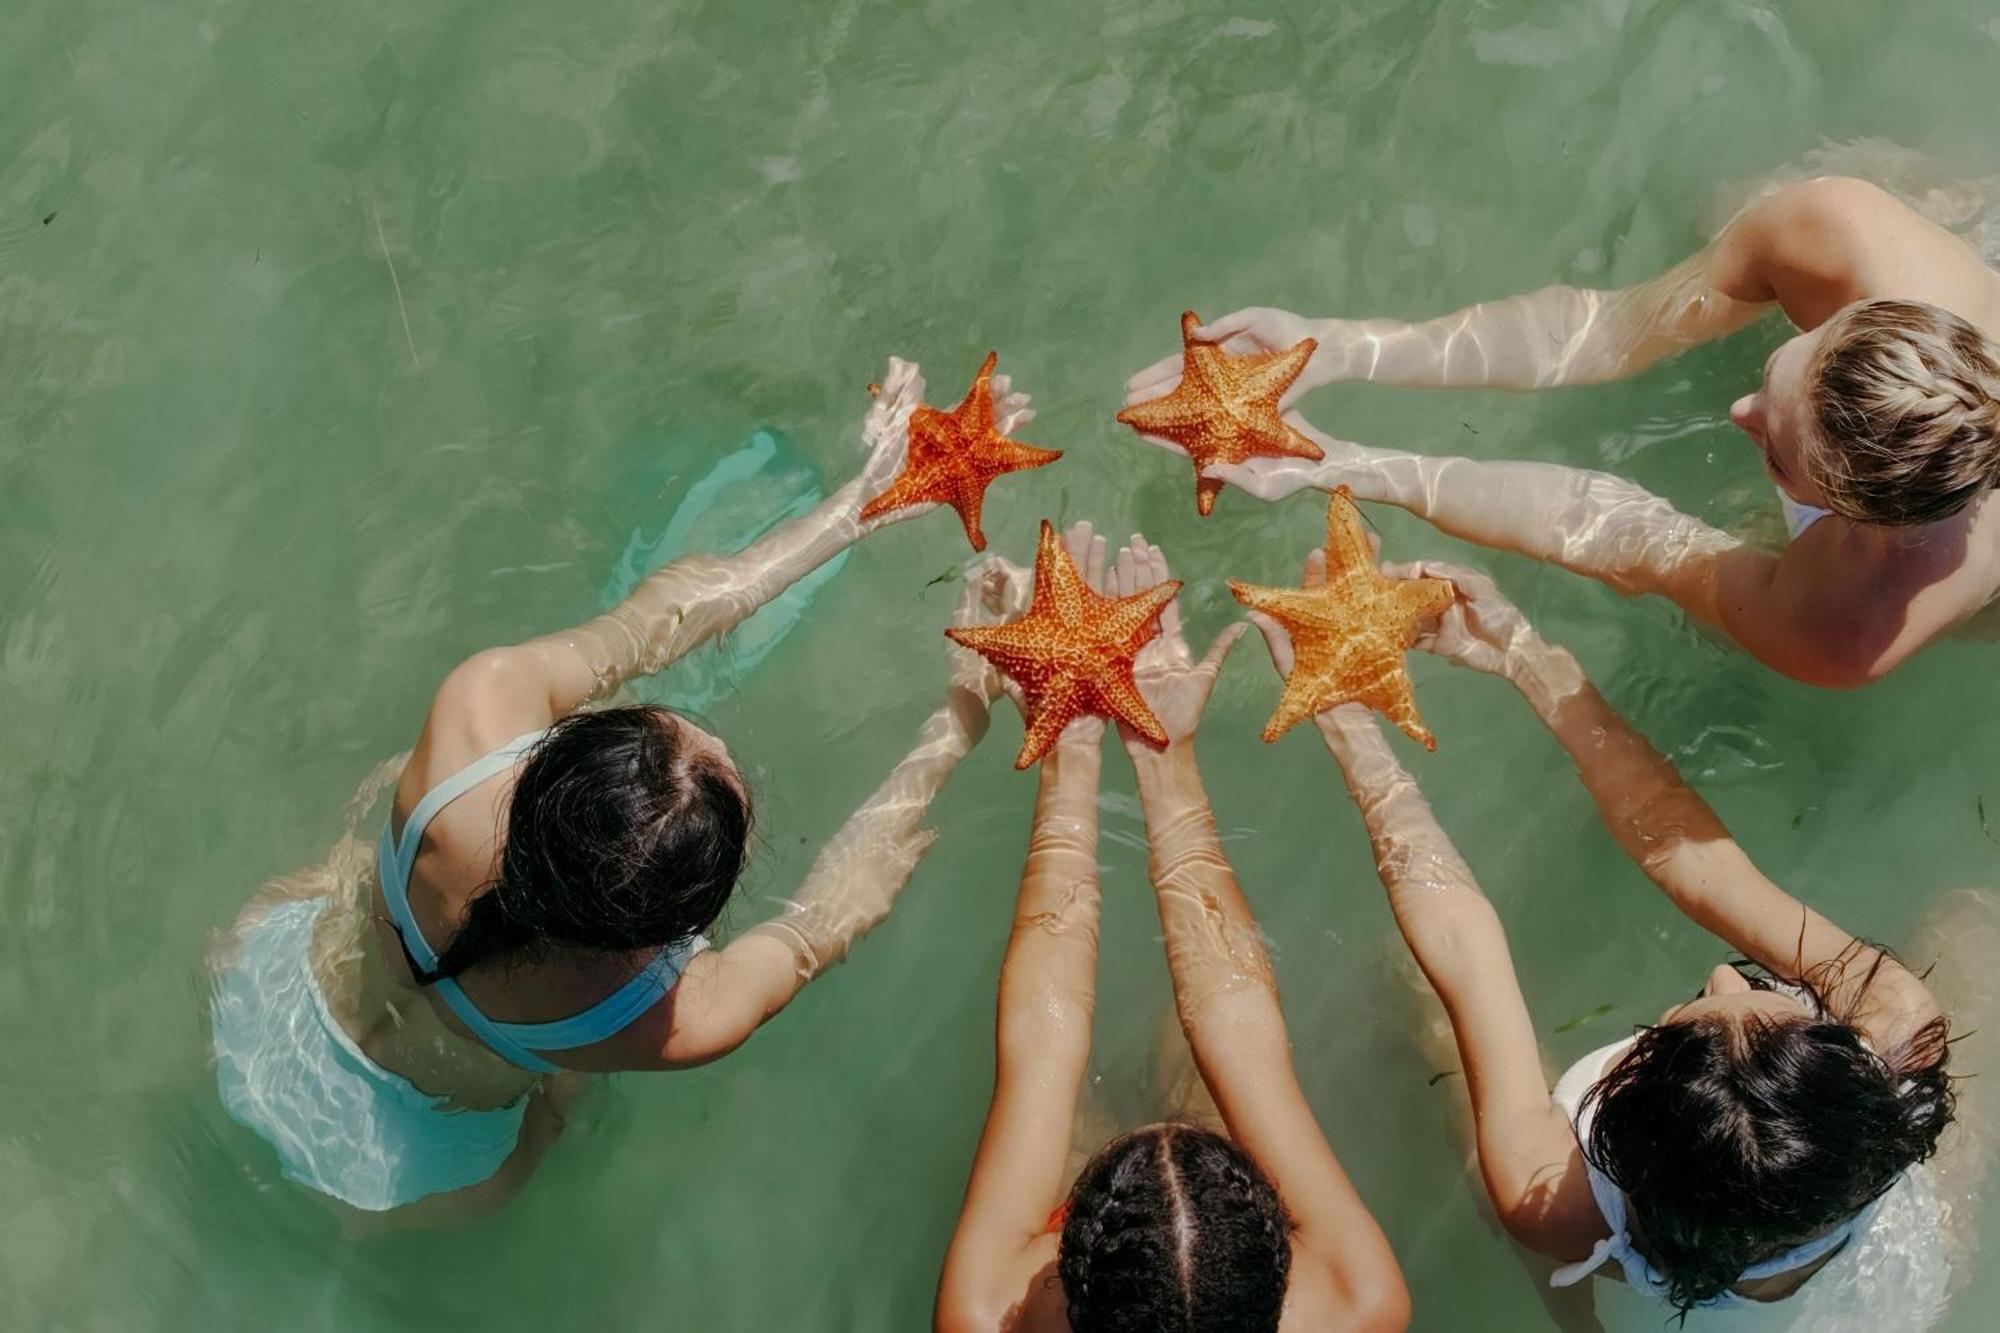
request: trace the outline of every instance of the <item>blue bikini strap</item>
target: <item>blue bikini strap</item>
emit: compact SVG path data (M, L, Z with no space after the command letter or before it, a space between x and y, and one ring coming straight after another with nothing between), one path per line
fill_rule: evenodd
M690 959L710 946L704 937L697 935L660 953L616 991L579 1014L550 1023L500 1023L482 1013L453 978L440 979L431 986L471 1032L503 1058L529 1071L553 1075L561 1070L530 1050L566 1050L594 1044L618 1033L659 1001L674 985ZM427 972L436 969L440 957L425 937L408 902L408 878L423 835L432 819L452 801L511 767L547 734L540 730L523 735L472 762L427 792L413 808L399 838L392 836L393 817L386 821L378 848L379 876L388 913L412 958Z

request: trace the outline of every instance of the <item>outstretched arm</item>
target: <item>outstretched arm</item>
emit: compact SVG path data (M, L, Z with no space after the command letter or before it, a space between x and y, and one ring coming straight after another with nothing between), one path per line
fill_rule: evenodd
M529 641L518 649L548 685L549 705L555 717L610 694L635 677L658 672L700 644L731 629L790 586L879 526L919 515L935 505L898 510L865 523L858 517L864 506L900 472L906 455L909 418L921 401L925 385L916 365L891 357L888 375L862 425L870 456L862 472L808 514L783 525L734 556L694 555L675 562L649 576L617 607L575 628ZM998 420L1003 430L1016 429L1032 416L1025 396L1012 393L1005 376L994 377Z
M900 473L906 456L909 418L922 399L925 384L916 365L891 357L887 376L862 424L869 455L863 471L809 513L779 526L736 555L690 554L652 573L615 607L576 627L476 654L454 670L440 689L427 730L469 719L474 736L510 736L552 722L589 703L611 696L631 679L661 671L699 645L730 630L801 579L875 529L925 513L935 505L912 506L862 521L861 509ZM996 419L1003 431L1016 430L1033 416L1025 395L1014 393L1006 376L995 376Z
M1033 828L1000 977L994 1089L960 1217L946 1257L936 1304L936 1328L991 1333L1014 1326L1037 1281L1055 1258L1056 1241L1047 1224L1062 1200L1078 1099L1088 1065L1098 943L1097 802L1103 723L1087 716L1071 723L1041 763ZM1069 533L1080 568L1090 568L1093 541L1087 523ZM1103 566L1103 540L1097 537L1095 567Z
M1567 1261L1583 1257L1602 1234L1574 1134L1550 1094L1540 1063L1538 1043L1499 917L1366 710L1349 705L1318 716L1316 723L1364 820L1390 908L1412 954L1439 996L1450 1019L1472 1107L1481 1174L1497 1214L1512 1235L1534 1250ZM1281 625L1253 612L1281 676L1293 670L1292 646ZM1316 550L1308 559L1303 580L1310 587L1325 580L1325 553Z
M915 747L821 849L806 877L781 914L749 930L726 947L696 956L662 1013L662 1024L634 1024L637 1044L654 1043L651 1064L674 1068L705 1063L731 1052L824 970L844 960L853 944L886 918L936 834L921 825L930 802L987 729L989 704L999 691L998 679L979 658L951 647L952 681L946 701L926 719ZM985 623L1011 612L1026 598L1026 574L990 558L969 578L956 618L959 623Z
M1328 1322L1351 1328L1403 1328L1409 1319L1408 1296L1390 1246L1330 1148L1297 1081L1272 968L1258 926L1221 847L1211 808L1195 760L1192 737L1224 655L1244 628L1240 623L1224 631L1203 661L1193 661L1182 636L1175 606L1162 613L1162 633L1140 658L1139 686L1171 738L1163 752L1129 732L1124 738L1134 766L1149 842L1149 863L1178 1013L1202 1078L1232 1137L1270 1177L1296 1227L1294 1251L1324 1273L1335 1309ZM1126 596L1169 578L1163 553L1137 537L1119 556L1113 594Z
M1893 1051L1940 1012L1920 979L1787 893L1760 872L1707 803L1669 762L1602 697L1566 649L1546 643L1485 576L1469 570L1427 563L1421 568L1452 579L1461 596L1427 646L1461 663L1502 676L1516 687L1573 760L1608 829L1624 850L1688 917L1776 975L1794 979L1811 973L1829 980L1828 999L1835 1012L1850 1012L1880 1051Z
M1517 390L1606 382L1632 375L1673 354L1740 329L1777 305L1801 328L1812 328L1857 296L1869 259L1951 239L1879 189L1858 181L1828 177L1787 186L1751 202L1709 245L1666 271L1632 287L1610 290L1557 285L1472 306L1419 323L1388 319L1309 319L1267 306L1242 309L1196 331L1236 354L1280 350L1311 336L1319 344L1290 397L1331 382L1363 381L1405 387L1490 387ZM1127 405L1169 392L1180 376L1180 358L1172 355L1128 380Z

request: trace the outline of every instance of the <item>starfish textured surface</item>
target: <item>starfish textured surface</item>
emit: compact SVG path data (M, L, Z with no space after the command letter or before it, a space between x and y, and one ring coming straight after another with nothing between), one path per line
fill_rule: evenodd
M1020 619L997 626L955 627L944 632L955 641L985 657L1020 687L1028 703L1029 723L1015 767L1025 770L1045 755L1068 723L1087 713L1123 723L1158 747L1167 744L1167 734L1139 692L1134 679L1134 661L1141 648L1159 634L1158 616L1183 585L1173 579L1126 598L1107 598L1089 587L1048 521L1042 521L1030 607Z
M922 503L945 503L957 510L974 551L983 551L987 544L980 523L985 488L995 479L1007 473L1040 467L1061 458L1061 452L1039 448L1004 437L996 425L991 383L997 363L997 352L989 352L964 399L948 413L923 404L910 417L907 459L902 473L860 511L863 522L894 510Z
M1183 369L1179 384L1169 394L1120 410L1116 419L1146 434L1167 440L1187 451L1196 471L1198 513L1208 516L1224 483L1200 475L1211 464L1236 464L1256 456L1288 456L1319 460L1325 455L1317 444L1283 420L1280 399L1316 351L1317 341L1308 337L1285 351L1238 356L1223 351L1219 344L1194 336L1200 320L1192 310L1182 313Z
M1424 620L1443 614L1455 599L1454 585L1446 579L1394 579L1379 572L1359 513L1346 486L1337 489L1329 502L1326 579L1320 586L1293 589L1264 587L1229 580L1232 593L1241 604L1270 616L1288 631L1296 660L1277 707L1261 735L1270 742L1302 720L1348 702L1359 702L1384 715L1414 740L1435 751L1437 743L1420 718L1403 658Z

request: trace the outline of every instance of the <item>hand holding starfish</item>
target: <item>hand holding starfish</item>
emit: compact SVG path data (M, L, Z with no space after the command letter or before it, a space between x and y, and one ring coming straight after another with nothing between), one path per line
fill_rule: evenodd
M1221 630L1202 659L1196 662L1186 642L1177 601L1167 603L1160 615L1160 635L1143 649L1136 660L1135 678L1141 693L1167 733L1169 749L1192 740L1226 654L1249 625L1241 620ZM1130 597L1172 580L1163 550L1135 533L1127 546L1119 550L1111 575L1109 595L1119 598ZM1135 762L1143 762L1159 752L1148 740L1121 723L1120 732Z

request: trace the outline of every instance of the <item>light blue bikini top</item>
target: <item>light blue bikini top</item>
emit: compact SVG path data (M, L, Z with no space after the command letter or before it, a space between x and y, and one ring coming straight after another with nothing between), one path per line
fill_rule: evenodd
M690 960L709 944L698 934L687 941L664 950L615 992L579 1014L550 1023L505 1023L484 1016L454 979L441 979L431 986L460 1020L492 1050L520 1068L550 1075L561 1070L533 1052L567 1050L594 1044L622 1031L669 992ZM427 792L412 810L399 839L393 834L393 812L385 825L378 848L378 875L389 916L411 958L426 972L436 969L440 956L427 941L411 909L408 896L409 875L428 823L459 796L513 767L547 732L538 730L518 738L474 761Z

